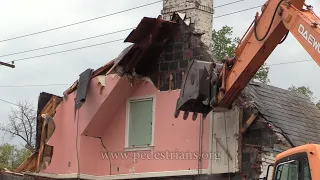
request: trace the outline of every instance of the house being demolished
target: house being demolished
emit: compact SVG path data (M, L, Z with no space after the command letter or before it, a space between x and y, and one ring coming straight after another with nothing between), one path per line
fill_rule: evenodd
M320 111L306 98L293 92L251 81L228 112L211 113L204 121L192 121L174 117L175 108L186 69L190 60L215 61L210 50L212 25L213 0L192 1L180 0L164 1L163 15L156 18L143 18L136 28L128 36L124 42L132 43L118 57L96 70L88 69L79 75L79 79L65 92L63 97L41 93L39 99L37 133L37 151L16 170L31 178L38 179L138 179L142 178L189 179L199 176L204 179L222 180L229 176L234 180L238 179L264 176L267 167L273 160L277 153L292 147L310 142L319 144L320 124Z

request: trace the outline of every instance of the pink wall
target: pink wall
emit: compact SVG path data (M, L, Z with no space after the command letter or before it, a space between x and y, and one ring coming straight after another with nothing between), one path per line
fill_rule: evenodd
M156 107L155 113L154 144L153 152L149 151L142 151L146 153L153 154L166 151L173 152L198 152L199 144L199 134L200 120L192 121L191 117L186 121L182 119L182 115L177 119L173 118L176 102L179 95L179 91L160 92L148 81L143 81L136 84L132 87L123 77L121 79L108 75L106 79L106 87L100 92L97 78L92 80L89 89L86 103L81 107L78 118L79 122L79 139L78 147L80 167L81 173L100 176L110 174L109 167L109 161L101 158L101 152L105 152L99 138L89 136L102 137L103 142L109 152L121 152L129 155L134 153L142 155L142 152L125 152L126 104L126 99L130 97L136 97L148 95L155 95ZM48 143L54 147L52 163L43 171L49 173L66 174L78 172L76 146L77 124L74 120L74 101L75 93L69 95L68 99L63 101L57 109L54 121L56 125L56 129ZM125 160L121 158L111 158L111 175L121 174L184 170L193 170L198 168L198 162L196 159L188 160L181 160L177 159L173 160L167 159L162 160L158 159L145 160L139 159L135 162L130 159ZM209 137L209 117L204 121L203 144L203 151L208 153ZM203 160L202 169L208 168L208 160Z

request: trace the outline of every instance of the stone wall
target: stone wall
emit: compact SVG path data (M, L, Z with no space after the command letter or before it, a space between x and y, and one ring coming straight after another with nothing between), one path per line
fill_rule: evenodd
M165 91L179 89L181 88L183 78L187 67L189 62L193 59L205 61L213 61L213 58L210 53L210 49L201 41L201 35L195 34L193 25L187 25L181 18L177 17L178 24L176 28L174 37L169 41L164 50L155 64L156 68L152 68L158 70L150 76L154 83L161 91Z
M241 166L242 168L241 173L245 175L247 179L254 178L265 177L269 164L273 163L274 159L279 152L281 152L281 149L276 149L279 147L284 146L284 142L269 125L269 123L262 117L258 116L248 129L243 136L242 143L242 161ZM244 113L244 122L248 119L250 115L250 109L246 109Z
M186 69L190 60L214 61L212 55L211 47L212 39L213 0L164 0L162 13L164 20L176 21L177 23L174 36L167 44L165 49L161 54L155 65L150 68L155 69L155 72L149 75L158 89L164 91L180 89L182 84ZM180 13L182 14L175 14Z
M171 20L173 13L176 12L185 13L186 17L186 18L190 20L191 24L194 24L195 32L202 34L201 40L208 46L210 47L212 34L213 12L214 14L213 7L213 0L164 0L163 3L163 9L162 13L164 17L164 19L169 20Z

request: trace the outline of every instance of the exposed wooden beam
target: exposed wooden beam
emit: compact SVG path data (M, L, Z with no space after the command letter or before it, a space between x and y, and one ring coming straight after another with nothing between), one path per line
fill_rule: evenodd
M46 133L45 131L46 121L44 118L43 121L41 134L40 145L37 159L36 168L36 172L39 172L40 171L40 167L42 162L43 154L45 143L46 138L45 137Z
M58 104L58 97L56 96L55 96L51 97L51 98L45 106L40 113L40 116L37 118L41 119L41 115L44 114L48 115L53 117L55 113L56 108Z
M256 118L258 115L258 110L254 109L251 115L245 123L240 131L243 135L244 134Z
M39 153L35 152L32 154L21 164L19 166L15 171L16 172L33 171L35 169L37 156L37 154Z

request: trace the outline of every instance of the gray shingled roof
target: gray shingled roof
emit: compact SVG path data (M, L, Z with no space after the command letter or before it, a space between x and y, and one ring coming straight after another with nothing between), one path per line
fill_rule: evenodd
M305 96L297 93L271 86L260 83L254 82L250 82L243 92L245 96L249 97L250 99L254 101L259 111L263 117L274 125L282 130L288 137L295 146L305 144L309 142L312 143L320 143L320 112L312 102L308 100Z

